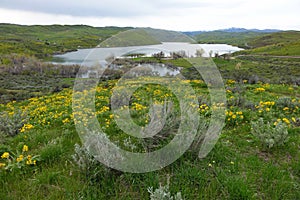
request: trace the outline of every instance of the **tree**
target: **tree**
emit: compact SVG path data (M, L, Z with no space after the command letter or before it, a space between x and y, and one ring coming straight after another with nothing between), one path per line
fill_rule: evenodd
M201 47L201 49L197 49L195 54L197 58L198 57L202 57L205 52Z

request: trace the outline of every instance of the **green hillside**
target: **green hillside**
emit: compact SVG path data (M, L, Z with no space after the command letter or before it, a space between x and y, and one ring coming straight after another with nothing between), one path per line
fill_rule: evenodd
M127 30L131 28L107 27L94 27L83 25L54 25L42 26L40 25L28 26L9 24L0 24L0 54L20 53L28 55L33 55L40 58L44 58L54 54L62 53L75 50L79 48L89 48L97 46L100 42L122 31Z
M267 35L267 33L257 32L250 32L252 31L244 32L232 32L216 31L212 31L210 32L205 32L198 35L194 36L195 40L200 43L215 43L230 44L236 46L238 46L244 48L249 48L249 42L258 37L261 36Z
M151 45L156 44L160 44L161 42L149 34L143 29L130 29L132 30L125 31L118 34L106 40L97 46L100 47L115 47L134 46Z
M258 37L250 42L249 43L250 47L251 46L255 48L250 50L240 52L237 54L262 54L266 55L283 56L299 56L300 54L300 32L298 31L285 31L287 32L282 32L270 34L260 37Z

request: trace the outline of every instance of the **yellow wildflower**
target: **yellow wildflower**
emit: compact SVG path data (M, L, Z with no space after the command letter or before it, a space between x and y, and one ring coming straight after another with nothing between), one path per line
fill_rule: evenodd
M67 119L62 120L63 124L69 123L70 122L69 118L65 118Z
M20 130L21 133L26 132L24 131L29 130L33 128L34 126L30 124L24 124L22 128Z
M26 145L24 145L22 149L23 152L27 152L28 150L28 146Z
M16 158L17 162L21 162L23 160L24 156L21 154L17 159Z
M263 88L256 88L255 91L258 92L265 92L265 89Z
M4 152L1 157L3 159L4 159L8 158L10 154L8 152Z
M290 122L287 118L283 118L282 121L284 121L286 124L290 124Z
M0 163L0 168L5 167L7 165L4 163Z

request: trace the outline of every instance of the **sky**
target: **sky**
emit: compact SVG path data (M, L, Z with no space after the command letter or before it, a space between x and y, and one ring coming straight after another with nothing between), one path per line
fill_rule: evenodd
M0 0L0 23L11 23L29 25L33 25L38 24L42 25L57 24L84 24L99 27L109 26L134 27L148 27L171 30L180 31L214 30L234 27L245 28L271 29L292 30L300 30L300 0L200 0L50 0Z

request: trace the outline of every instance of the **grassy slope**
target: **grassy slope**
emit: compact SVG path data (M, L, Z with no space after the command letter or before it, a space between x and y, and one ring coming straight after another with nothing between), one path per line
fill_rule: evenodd
M284 111L277 105L271 108L271 112L263 111L259 113L260 108L252 110L248 107L231 106L227 109L234 111L242 111L245 118L228 121L228 116L226 120L227 124L223 131L220 139L211 153L204 159L198 159L190 151L174 163L160 171L143 174L136 174L108 172L103 166L101 172L96 178L91 178L90 171L82 171L72 163L71 155L74 154L74 143L81 143L72 121L65 123L61 122L67 118L72 118L71 89L59 93L8 105L0 105L0 111L20 108L27 109L32 117L30 123L34 124L34 128L16 136L8 139L0 147L0 155L6 151L14 153L21 150L24 144L29 146L29 154L34 155L41 154L41 160L36 167L28 167L7 172L0 171L0 199L139 199L150 199L146 188L151 187L158 188L160 183L165 184L170 176L170 190L173 194L180 190L185 199L299 199L300 168L299 163L300 129L293 124L289 127L290 138L287 144L269 151L262 149L261 144L251 133L250 123L260 117L272 122L287 117L291 122L291 117L299 117L299 108L292 110ZM279 59L269 60L255 57L247 59L226 60L218 59L214 60L226 78L232 78L237 63L242 62L240 70L263 75L267 78L280 78L280 75L285 76L298 75L299 60ZM230 84L226 85L228 101L232 103L238 98L238 91L245 90L242 96L246 101L248 106L259 105L259 101L276 101L279 97L288 96L300 103L300 92L299 87L282 84L275 85L255 84L238 85ZM96 105L99 106L108 105L107 100L114 82L104 82L100 87L100 97ZM191 83L202 99L208 94L204 84ZM110 119L111 111L107 111L98 118L103 123ZM189 65L182 59L174 61L164 61L180 66L185 65L188 69ZM107 133L117 135L112 121ZM262 87L267 90L263 93L254 92L257 87ZM140 99L144 99L144 95L137 95ZM28 106L33 101L33 107ZM44 125L42 119L46 119ZM289 66L288 72L285 67Z
M79 48L89 48L97 46L100 42L104 40L121 31L127 30L131 28L105 27L101 28L82 25L56 25L42 26L38 25L32 26L27 26L8 24L0 24L0 54L15 53L19 53L33 55L42 58L51 55L55 53L61 53L78 49Z
M300 55L300 31L287 31L272 33L245 32L239 33L233 32L211 31L213 32L202 33L193 37L200 43L224 43L233 45L241 47L248 49L248 50L236 53L237 54L257 54L276 55L291 56Z
M298 31L284 31L286 32L281 32L269 34L264 36L258 37L249 42L249 45L253 47L253 49L248 50L236 53L239 54L263 54L268 55L289 56L299 56L300 54L300 32Z
M196 41L198 41L200 43L220 43L229 44L237 46L244 48L249 48L248 46L250 41L256 37L266 35L266 33L252 32L239 32L237 33L233 32L213 31L212 32L202 33L198 35L195 36Z
M10 104L16 108L23 106L23 109L29 109L31 116L30 123L34 124L34 128L8 140L5 145L0 145L0 154L6 151L13 152L22 149L23 144L29 145L29 154L34 155L40 154L42 159L36 167L27 167L20 170L16 169L11 172L0 171L0 199L16 199L20 197L27 199L150 199L146 188L151 187L158 188L160 183L165 184L170 176L170 189L172 193L181 192L185 199L299 199L299 180L300 173L299 162L300 156L298 148L300 144L299 129L291 125L289 129L290 135L289 142L285 145L267 152L262 149L259 142L250 132L250 122L255 120L259 117L264 117L272 122L278 118L296 116L300 110L280 112L281 108L277 106L272 107L270 112L255 110L233 106L227 109L234 111L242 111L245 118L228 121L217 144L209 156L204 159L198 159L190 151L174 163L160 171L143 174L138 174L107 172L104 168L96 178L92 178L92 171L80 171L78 167L72 163L71 155L74 154L74 144L80 142L72 121L63 124L63 119L72 117L71 90L66 90L61 93L43 97L34 100ZM262 101L272 101L281 96L289 96L293 98L300 92L298 87L291 91L288 85L262 85L244 85L245 93L243 97L257 105ZM113 82L101 84L96 96L103 97L97 100L97 110L107 104L108 96L113 86ZM110 119L111 111L106 111L98 116L102 126L105 126L105 121ZM191 83L196 91L201 95L207 92L202 83ZM115 124L112 119L110 126L106 130L107 134L116 135ZM267 92L261 93L254 92L257 87L265 87ZM232 96L237 98L237 93L227 92L228 99ZM137 97L145 97L141 94L150 92L146 90L136 94ZM234 91L237 86L230 84L228 90ZM1 109L12 109L2 105ZM43 111L43 106L47 106L47 111ZM44 117L46 125L42 125ZM281 95L282 90L287 92Z

